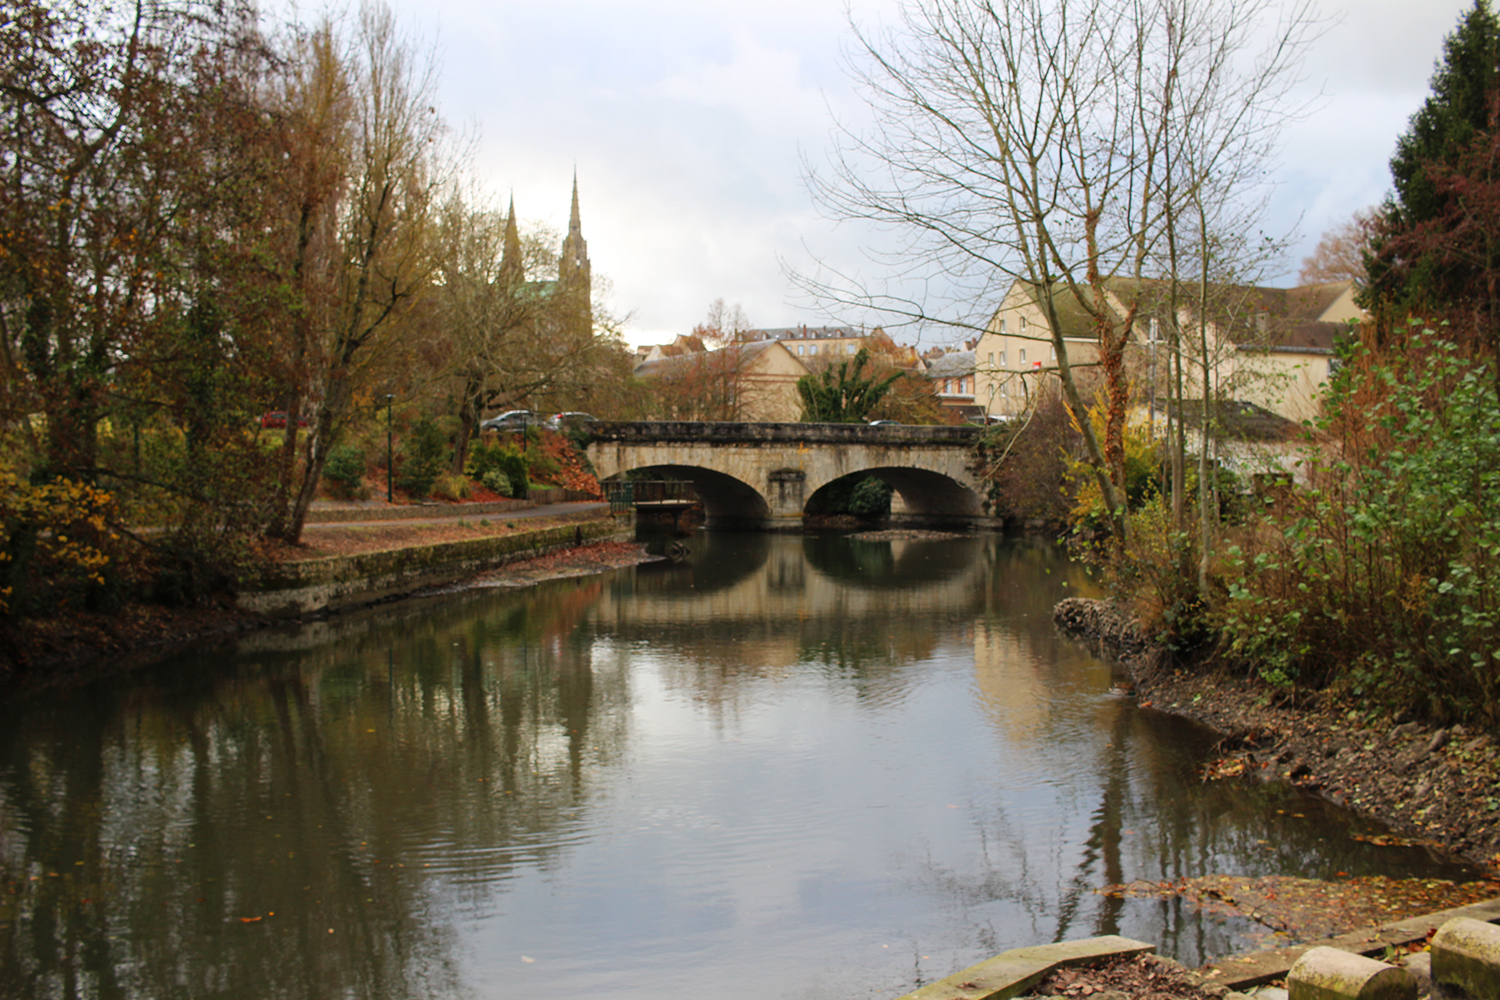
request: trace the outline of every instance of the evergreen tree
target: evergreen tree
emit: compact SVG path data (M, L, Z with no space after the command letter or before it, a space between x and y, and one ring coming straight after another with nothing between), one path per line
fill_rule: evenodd
M1432 79L1432 92L1400 138L1390 164L1395 188L1377 221L1366 263L1370 278L1366 305L1376 311L1383 328L1390 329L1401 315L1418 309L1429 315L1443 312L1453 301L1451 264L1425 247L1429 228L1452 226L1455 209L1461 208L1463 185L1454 183L1455 174L1467 172L1475 161L1474 148L1494 134L1500 94L1500 25L1487 0L1477 0L1444 43L1444 56Z
M1455 31L1445 40L1444 58L1431 80L1432 93L1411 120L1407 133L1401 136L1390 164L1396 191L1390 210L1403 228L1434 218L1443 211L1445 198L1438 192L1429 173L1434 165L1452 166L1476 135L1491 128L1493 100L1500 82L1500 24L1486 0L1476 0Z
M802 422L834 423L855 423L863 421L901 375L899 371L882 378L873 374L865 375L863 370L870 358L870 352L862 347L851 360L846 360L819 373L805 375L797 382L797 390L803 405Z

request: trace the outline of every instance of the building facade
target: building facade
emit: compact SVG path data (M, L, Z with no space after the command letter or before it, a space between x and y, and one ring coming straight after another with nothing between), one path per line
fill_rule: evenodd
M1283 289L1223 285L1209 288L1206 324L1196 318L1203 299L1184 294L1177 304L1176 319L1184 337L1186 393L1201 396L1205 361L1201 341L1206 338L1208 379L1218 397L1248 401L1295 422L1317 415L1319 394L1332 371L1335 341L1348 324L1365 318L1354 300L1352 281ZM1022 413L1048 381L1057 378L1058 356L1044 296L1030 283L1014 282L977 344L975 354L975 402L991 415L1005 417ZM1137 309L1127 356L1132 379L1145 397L1164 396L1168 364L1167 318L1173 315L1165 283L1120 281L1106 288L1106 308L1117 323L1132 305ZM1063 288L1052 299L1069 365L1083 378L1098 358L1095 319Z

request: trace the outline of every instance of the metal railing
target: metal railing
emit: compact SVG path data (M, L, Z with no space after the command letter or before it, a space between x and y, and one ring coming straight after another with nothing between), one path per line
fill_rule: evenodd
M681 481L621 480L602 483L612 513L620 513L631 510L638 504L660 503L671 501L696 501L697 495L691 483Z

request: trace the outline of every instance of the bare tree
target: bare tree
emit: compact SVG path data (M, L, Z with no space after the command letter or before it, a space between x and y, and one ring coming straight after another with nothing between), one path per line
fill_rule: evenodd
M385 351L399 344L398 330L419 295L427 289L435 261L430 237L436 199L456 161L453 152L439 147L447 132L434 107L435 65L401 35L389 8L369 2L359 10L356 27L346 49L341 49L337 32L327 24L306 38L297 54L306 66L286 95L288 124L306 130L298 137L307 158L305 200L288 204L298 221L288 269L298 283L288 398L313 410L299 481L293 483L294 468L283 464L286 503L272 520L271 534L297 542L321 472L358 392ZM286 455L294 451L298 410L288 410Z
M1258 51L1253 34L1272 7L1270 0L1104 0L911 0L902 9L899 30L857 30L862 61L855 71L875 116L868 130L842 129L827 172L810 171L813 192L833 215L891 226L903 236L900 248L887 258L901 276L944 277L962 290L955 297L988 302L1018 281L1030 286L1045 316L1065 399L1082 429L1088 457L1109 514L1124 538L1123 431L1128 390L1124 358L1142 308L1143 278L1177 278L1172 239L1197 202L1239 197L1272 150L1298 56L1312 29L1305 4L1293 4ZM912 320L936 320L976 330L976 322L953 310L825 273L802 278L804 288L826 299L880 308ZM1099 365L1108 400L1103 441L1089 423L1060 319L1063 309L1083 310L1096 336L1090 362Z

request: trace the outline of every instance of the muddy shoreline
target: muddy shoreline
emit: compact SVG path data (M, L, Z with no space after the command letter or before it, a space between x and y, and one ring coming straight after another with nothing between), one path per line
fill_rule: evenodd
M1384 843L1425 843L1493 873L1500 870L1500 750L1488 734L1473 726L1442 727L1403 717L1391 718L1360 704L1319 693L1299 693L1295 699L1251 677L1218 668L1200 672L1175 669L1160 651L1152 649L1133 621L1107 602L1071 598L1057 604L1053 620L1062 630L1096 646L1130 672L1139 704L1192 719L1220 733L1218 752L1205 768L1204 780L1246 780L1287 781L1392 829Z

